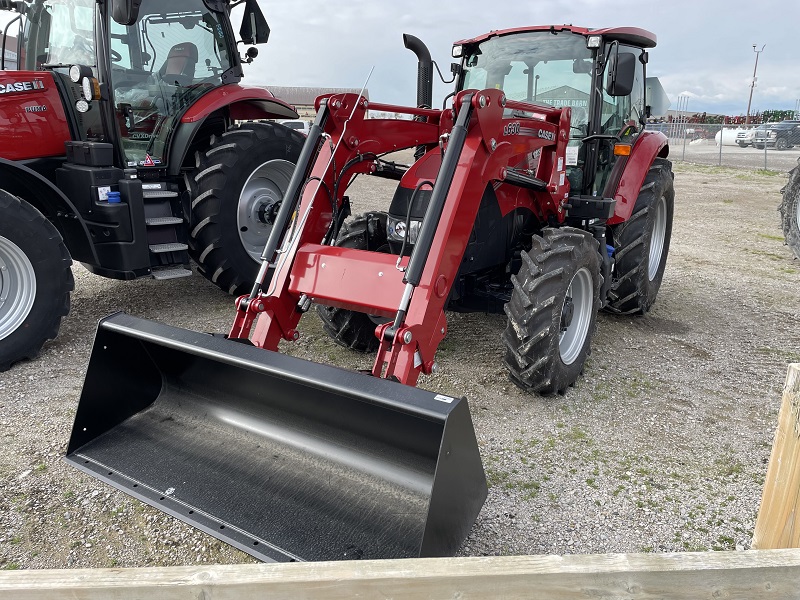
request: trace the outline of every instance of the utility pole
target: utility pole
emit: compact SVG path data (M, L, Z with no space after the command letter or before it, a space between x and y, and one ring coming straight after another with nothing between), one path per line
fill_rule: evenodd
M756 57L753 75L747 109L745 125L749 124L750 115L750 111L752 99L754 88L756 84L756 77L758 62L759 54L764 50L766 43L762 46L761 50L757 50L757 45L753 43L753 50L756 54Z

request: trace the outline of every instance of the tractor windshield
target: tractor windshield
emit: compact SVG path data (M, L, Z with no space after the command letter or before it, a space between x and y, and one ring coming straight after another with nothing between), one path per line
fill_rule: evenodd
M222 84L222 74L231 67L229 48L235 47L223 23L222 15L209 10L202 0L142 0L137 23L127 27L111 22L110 55L113 96L121 131L122 146L128 166L160 166L166 161L165 148L177 118L204 93Z
M573 137L585 131L589 110L593 63L591 50L586 47L585 37L567 32L552 33L548 31L540 31L491 38L482 43L466 57L463 89L501 88L510 99L551 105L557 107L568 106L572 108Z

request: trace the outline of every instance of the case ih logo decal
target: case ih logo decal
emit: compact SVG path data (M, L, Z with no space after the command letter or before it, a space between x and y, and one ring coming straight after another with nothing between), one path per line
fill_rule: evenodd
M542 129L527 127L522 127L519 122L511 122L504 127L504 134L507 136L517 134L525 136L534 137L550 141L555 141L556 137L555 133Z
M23 81L8 83L0 82L0 94L8 94L18 92L22 92L45 89L43 80L39 79L35 79L31 81Z

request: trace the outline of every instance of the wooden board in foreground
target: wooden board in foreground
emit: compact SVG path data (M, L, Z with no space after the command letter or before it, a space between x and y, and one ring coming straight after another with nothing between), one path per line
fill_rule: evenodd
M82 600L234 600L258 598L302 600L370 598L419 599L457 598L461 600L537 598L552 600L592 599L751 600L796 600L800 591L800 549L763 551L651 554L492 557L279 564L265 564L127 569L59 570L0 572L0 597L4 600L59 599Z
M789 367L778 419L778 423L762 495L762 500L754 531L753 549L800 548L800 446L800 364L791 364Z

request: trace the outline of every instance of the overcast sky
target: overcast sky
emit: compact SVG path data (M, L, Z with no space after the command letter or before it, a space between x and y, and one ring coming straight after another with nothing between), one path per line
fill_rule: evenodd
M742 115L746 111L755 58L752 44L767 45L759 57L757 86L754 92L751 110L794 109L800 96L800 64L798 42L800 35L800 1L796 0L729 0L663 0L659 3L645 0L550 0L538 2L461 0L457 2L426 0L363 0L284 2L258 0L273 30L268 44L259 48L260 56L245 70L249 83L284 86L361 87L373 65L375 69L368 86L372 101L412 105L415 101L416 57L402 46L402 33L412 33L423 40L446 75L449 71L451 45L455 40L472 37L490 30L529 25L570 23L586 27L636 26L650 30L658 36L658 46L650 52L648 76L658 76L675 109L679 94L689 95L689 111ZM435 81L435 97L440 100L453 87Z
M272 29L270 42L247 72L253 82L277 85L312 85L361 87L372 65L376 68L369 83L370 97L375 101L406 104L415 102L416 58L402 46L402 33L410 33L422 39L447 75L452 42L493 30L528 25L569 23L585 27L637 26L656 33L659 45L651 51L647 75L659 77L674 107L680 94L689 94L689 111L731 114L745 114L755 60L752 44L767 45L759 59L758 80L750 110L794 109L800 94L800 1L686 0L639 1L633 0L550 0L537 2L468 0L453 2L410 0L352 0L341 2L310 0L300 3L259 1ZM442 98L452 87L435 83L436 98Z

